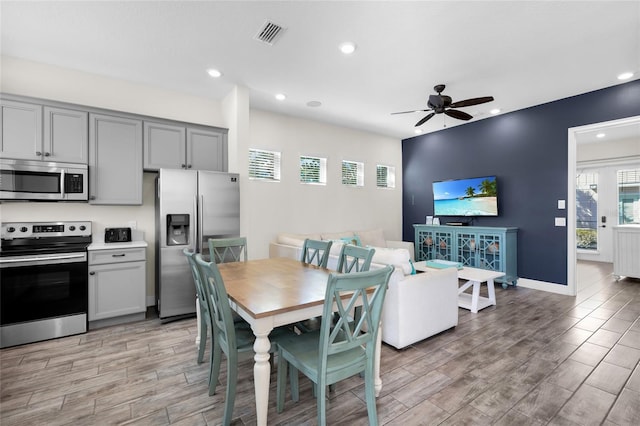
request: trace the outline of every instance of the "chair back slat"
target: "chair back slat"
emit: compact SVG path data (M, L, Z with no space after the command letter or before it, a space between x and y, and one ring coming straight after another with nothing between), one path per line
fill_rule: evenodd
M218 268L215 262L207 262L203 259L201 254L196 254L195 260L200 272L202 279L204 292L208 303L212 326L218 340L225 353L236 352L237 350L234 323L229 302L228 295Z
M230 262L247 261L248 257L247 248L247 242L246 237L239 237L237 238L224 238L214 239L210 238L208 241L211 261L217 264Z
M202 315L208 315L208 304L207 304L202 282L202 278L198 267L196 263L195 258L196 252L191 252L188 248L184 248L183 252L189 263L193 278L197 296L199 302Z
M365 247L361 247L349 244L344 244L339 255L337 271L344 273L368 271L375 251L375 248Z
M303 246L301 259L302 263L313 264L320 267L326 268L328 262L332 241L324 240L317 240L305 239Z

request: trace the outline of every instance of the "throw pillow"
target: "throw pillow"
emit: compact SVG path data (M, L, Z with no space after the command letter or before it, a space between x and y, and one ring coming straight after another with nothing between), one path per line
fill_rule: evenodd
M362 246L362 243L358 235L354 235L353 237L344 237L340 239L341 242L345 244L349 244L357 246Z
M410 258L410 254L408 250L403 248L372 247L376 250L375 251L372 261L374 263L382 264L386 265L390 264L402 270L405 275L411 275L413 270Z

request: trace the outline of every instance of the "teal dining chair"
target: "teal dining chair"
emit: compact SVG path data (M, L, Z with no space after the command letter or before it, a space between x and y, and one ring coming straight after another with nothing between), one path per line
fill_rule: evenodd
M323 268L327 267L332 241L328 240L319 240L305 239L302 250L301 261L303 263L315 265ZM305 333L315 330L319 327L320 317L317 317L297 322L295 326L300 332Z
M247 242L246 237L239 237L235 238L220 238L214 239L212 238L208 239L211 260L217 264L229 262L243 261L247 261L248 257L247 250Z
M208 333L209 315L208 306L204 294L199 270L194 258L196 252L191 252L188 247L183 250L183 252L189 263L193 278L198 302L200 310L199 325L200 323L200 334L198 351L197 362L199 364L203 362L204 355Z
M221 275L215 262L208 262L203 259L201 254L196 254L194 258L202 279L203 292L208 305L208 319L212 337L209 388L209 396L214 395L217 386L223 352L227 360L227 380L225 404L223 423L226 426L231 423L236 392L239 356L253 354L253 346L255 337L250 327L246 327L238 323L234 322L227 292ZM270 352L275 352L277 348L277 342L281 339L285 340L296 335L286 327L278 327L268 335L272 346Z
M298 372L301 372L311 380L317 390L317 425L326 425L326 390L327 386L364 372L366 403L370 425L378 425L374 381L374 369L376 342L383 304L393 267L388 265L383 268L370 271L345 274L330 274L325 297L323 316L328 318L332 313L332 307L337 306L337 322L334 326L328 321L323 321L319 333L307 333L288 339L284 339L278 342L277 398L277 411L282 413L284 406L285 386L288 366L290 375L292 400L299 401ZM361 303L363 308L359 320L352 326L349 322L349 313L355 305Z
M370 247L361 247L349 244L344 244L340 252L338 260L337 271L344 273L368 271L374 254L375 254L375 249Z
M327 267L332 241L328 240L319 240L305 239L303 244L301 260L303 263L312 264L323 268Z
M209 388L209 395L213 395L217 386L223 352L227 360L227 381L223 425L230 425L235 401L238 369L238 360L239 354L252 352L255 338L251 330L246 328L236 328L231 313L228 296L221 276L215 263L205 261L200 254L195 254L195 260L201 274L204 291L209 310L209 323L212 333L212 343Z

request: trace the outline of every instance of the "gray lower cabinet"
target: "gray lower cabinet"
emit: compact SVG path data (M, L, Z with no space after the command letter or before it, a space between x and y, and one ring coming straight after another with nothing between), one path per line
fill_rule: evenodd
M98 114L90 114L89 119L89 204L125 205L142 205L143 166L142 157L142 142L143 132L142 121L123 117Z
M1 115L2 127L0 147L3 158L62 162L88 164L88 112L38 104L2 99Z
M227 136L225 132L153 122L144 121L144 169L155 171L161 168L206 170L215 171L227 171Z
M88 314L90 322L110 319L118 317L124 317L129 319L143 319L146 314L146 250L143 246L138 248L89 250L89 301L88 305L89 310ZM131 314L139 314L133 318L131 318Z

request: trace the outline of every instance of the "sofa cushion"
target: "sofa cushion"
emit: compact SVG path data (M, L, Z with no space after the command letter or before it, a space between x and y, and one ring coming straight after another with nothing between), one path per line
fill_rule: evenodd
M381 229L359 231L355 233L360 239L363 246L381 247L385 248L387 244L385 239L383 230Z
M282 233L277 236L277 242L281 244L294 246L298 247L302 247L304 243L305 239L321 240L320 234L300 234Z
M372 262L386 265L390 264L403 271L404 275L411 275L413 268L410 259L410 254L408 250L401 248L371 247L375 249L375 251Z

